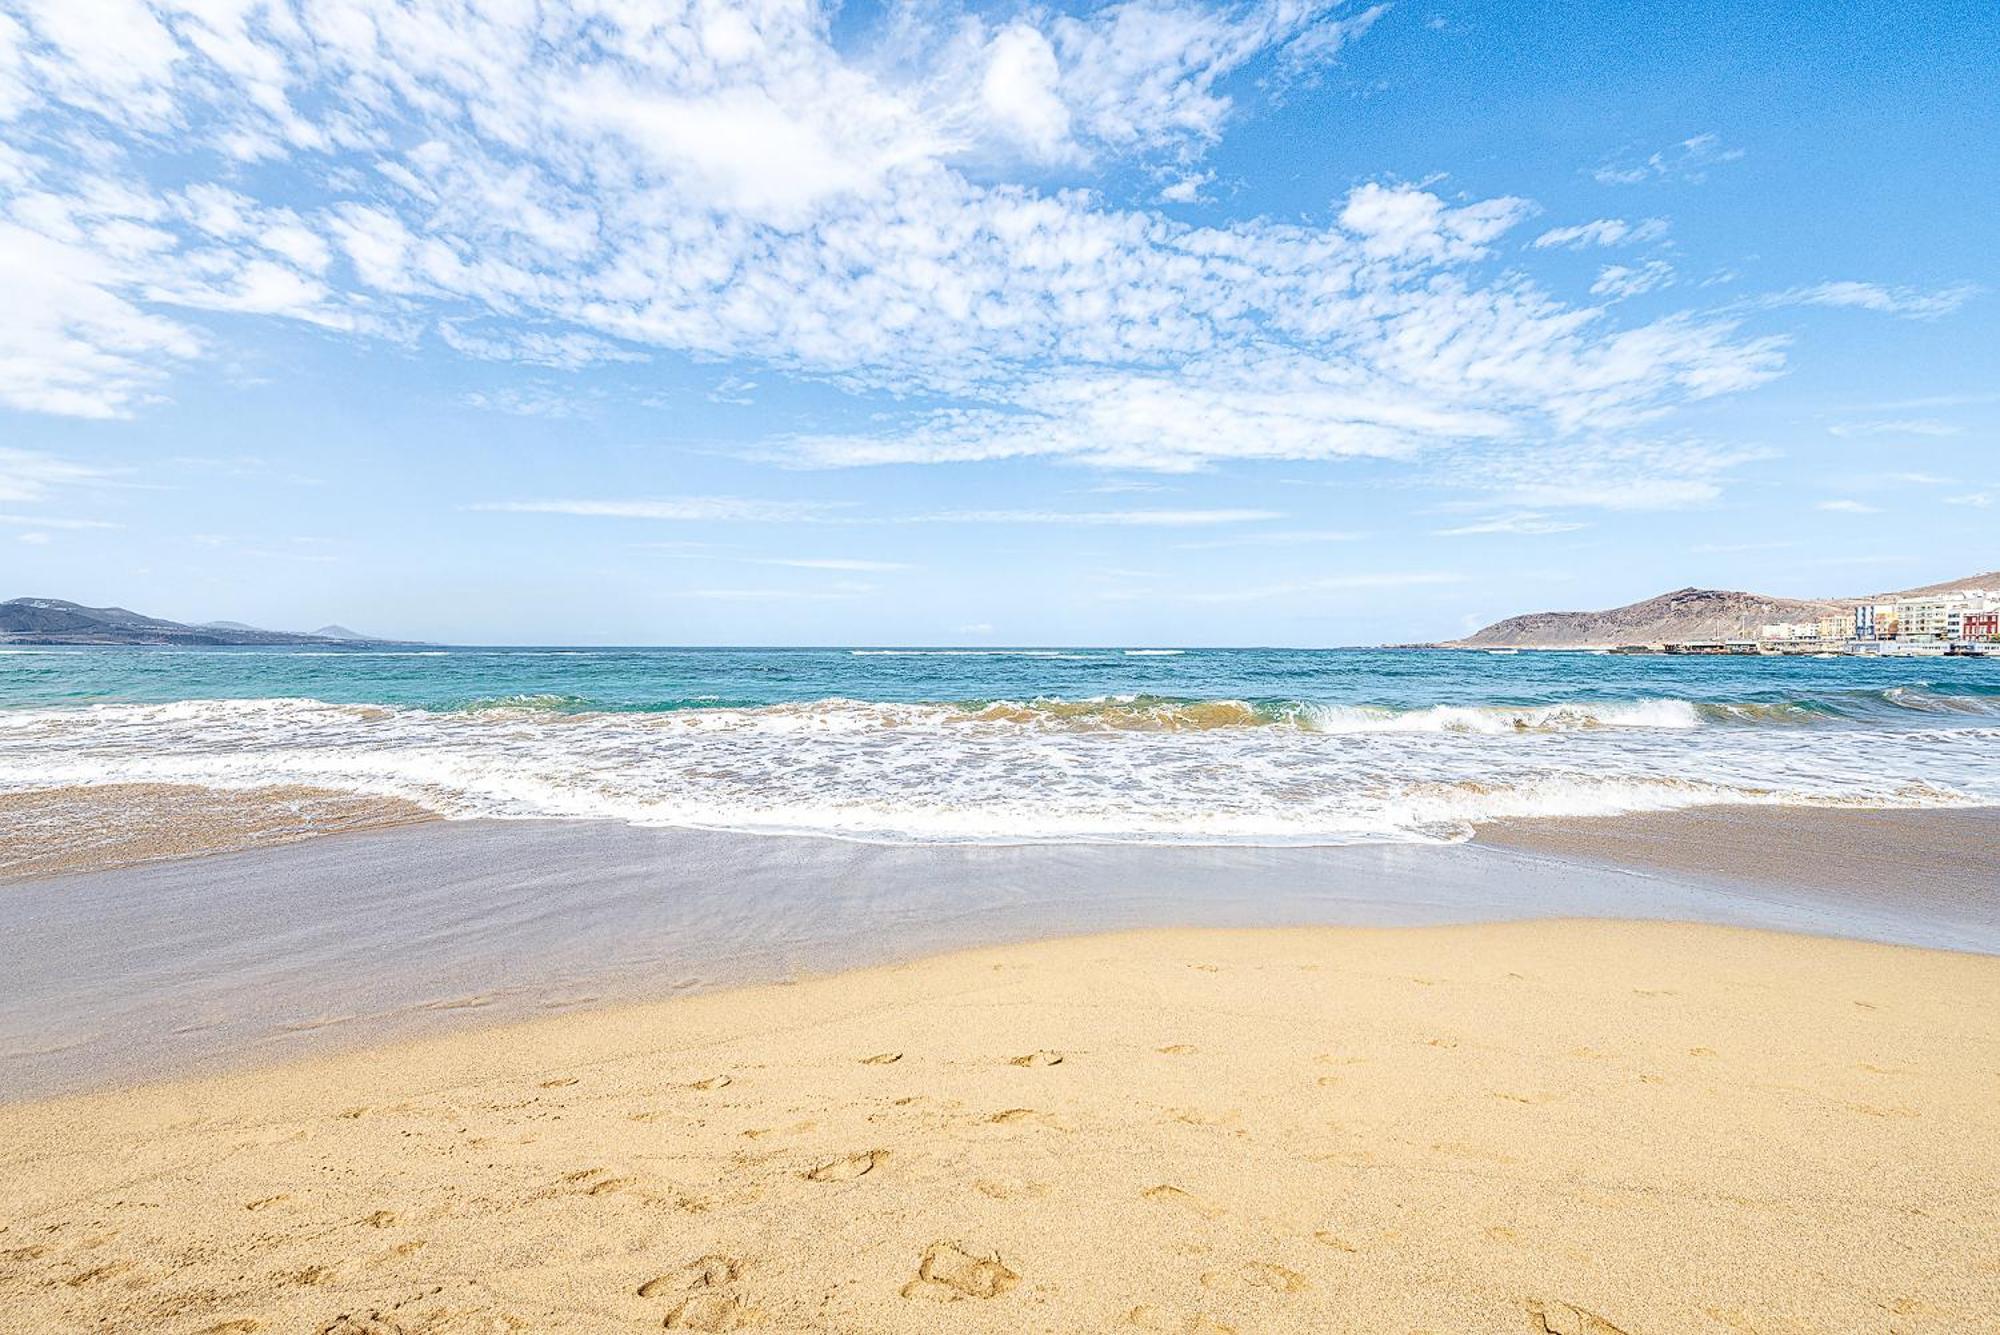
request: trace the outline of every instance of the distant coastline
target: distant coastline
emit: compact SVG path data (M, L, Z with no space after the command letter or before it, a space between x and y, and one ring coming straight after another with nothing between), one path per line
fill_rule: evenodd
M137 613L121 607L90 607L60 599L24 597L0 603L0 645L59 646L173 646L177 647L296 646L338 647L400 645L416 642L378 639L334 624L309 632L275 631L233 622L219 621L191 625Z
M2000 655L2000 570L1946 582L1882 594L1824 599L1792 599L1737 591L1685 588L1620 607L1597 611L1530 612L1501 620L1464 637L1420 647L1495 651L1544 650L1712 655L1844 654L1877 656Z

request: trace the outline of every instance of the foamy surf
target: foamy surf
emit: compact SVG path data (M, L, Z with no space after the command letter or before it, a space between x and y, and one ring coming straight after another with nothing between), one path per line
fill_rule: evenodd
M1523 817L1605 815L1724 803L1933 806L2000 802L2000 729L1982 712L1898 707L1901 724L1671 698L1398 708L1229 699L1192 700L1137 694L935 703L835 698L744 707L590 710L580 696L543 692L483 697L451 710L289 697L0 710L0 792L135 783L250 790L289 785L409 802L450 818L613 819L637 824L890 840L977 842L1339 843L1462 839L1480 822Z

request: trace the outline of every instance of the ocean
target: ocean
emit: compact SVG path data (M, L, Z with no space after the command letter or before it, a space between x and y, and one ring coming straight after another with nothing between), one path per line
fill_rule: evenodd
M15 647L0 651L0 793L116 783L191 784L234 790L293 784L410 801L447 818L611 819L645 826L824 835L880 842L1104 842L1306 844L1456 841L1483 820L1607 814L1723 803L1929 807L2000 804L2000 661L1939 659L1681 658L1570 653L1245 649L750 649L708 648L168 649Z

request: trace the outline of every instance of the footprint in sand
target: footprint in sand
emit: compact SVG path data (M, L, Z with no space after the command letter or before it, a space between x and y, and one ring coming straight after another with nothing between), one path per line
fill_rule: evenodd
M1019 1197L1042 1198L1049 1195L1051 1189L1048 1183L1021 1179L979 1179L973 1183L973 1188L991 1199L1007 1200Z
M1151 1305L1141 1305L1131 1309L1126 1315L1127 1324L1146 1331L1169 1332L1173 1335L1237 1335L1238 1328L1217 1322L1200 1313L1184 1318L1177 1318L1162 1308Z
M245 1203L245 1209L252 1212L258 1212L290 1199L288 1194L283 1193Z
M1285 1295L1297 1294L1309 1286L1309 1281L1302 1274L1277 1264L1260 1261L1249 1261L1228 1270L1212 1271L1202 1275L1201 1280L1204 1287L1213 1289L1258 1288Z
M1193 1044L1177 1043L1160 1047L1155 1050L1158 1054L1169 1055L1192 1055L1198 1050Z
M690 1084L689 1088L706 1092L719 1090L728 1086L732 1083L731 1076L720 1074Z
M296 1284L307 1287L324 1287L333 1283L337 1275L332 1267L313 1265L291 1274L290 1279Z
M991 1114L985 1119L988 1123L1006 1125L1035 1122L1051 1124L1051 1115L1027 1108L1010 1108Z
M1010 1059L1009 1065L1026 1068L1055 1066L1061 1064L1064 1059L1061 1053L1045 1050L1038 1051Z
M37 1259L46 1253L48 1248L38 1245L10 1250L0 1254L0 1259L12 1261L27 1261Z
M1208 1219L1215 1219L1225 1213L1224 1209L1180 1188L1167 1184L1162 1184L1145 1189L1141 1194L1144 1199L1182 1207Z
M1166 1109L1168 1116L1174 1121L1193 1126L1207 1127L1228 1125L1239 1120L1241 1111L1234 1109L1214 1111L1191 1107Z
M196 1335L251 1335L262 1328L262 1323L253 1318L241 1318L220 1322L203 1329Z
M102 1266L98 1266L82 1272L65 1281L67 1286L73 1288L82 1288L115 1277L132 1269L133 1265L129 1262L115 1262Z
M940 1241L930 1245L921 1256L917 1277L900 1290L902 1297L952 1301L968 1298L988 1299L1003 1295L1019 1283L1020 1276L1004 1264L997 1254L981 1257L952 1242Z
M740 1261L722 1254L707 1254L687 1263L676 1272L654 1278L639 1286L638 1295L648 1298L676 1293L721 1288L737 1280L743 1268Z
M901 1060L903 1054L899 1052L883 1052L862 1059L862 1064L871 1065L884 1065L893 1064Z
M378 1309L364 1314L343 1314L318 1329L317 1335L406 1335L408 1328L388 1314Z
M564 1077L547 1080L540 1082L539 1087L543 1089L553 1089L562 1088L574 1085L580 1081L578 1077Z
M379 1229L389 1227L397 1222L398 1216L394 1211L386 1210L377 1210L359 1220L359 1224Z
M887 1152L882 1150L872 1150L866 1152L848 1155L821 1163L806 1172L804 1176L809 1180L817 1182L845 1182L855 1180L869 1173L887 1158Z
M706 1292L688 1297L667 1315L664 1326L668 1329L681 1329L705 1332L721 1332L738 1330L752 1323L755 1314L738 1299L724 1293Z
M608 1194L621 1190L637 1181L636 1177L607 1178L588 1187L585 1194L594 1197Z
M1314 1239L1321 1244L1345 1253L1356 1254L1360 1249L1357 1244L1340 1235L1328 1230L1318 1230L1313 1235Z
M1560 1301L1528 1299L1525 1306L1529 1321L1529 1330L1536 1335L1627 1335L1622 1329L1596 1313Z

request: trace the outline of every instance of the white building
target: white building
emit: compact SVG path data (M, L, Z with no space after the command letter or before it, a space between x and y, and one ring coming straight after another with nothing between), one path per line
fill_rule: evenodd
M1897 599L1895 609L1899 624L1898 639L1920 643L1959 640L1964 634L1963 621L1966 614L1992 610L1996 595L1986 590L1961 590L1943 594Z

